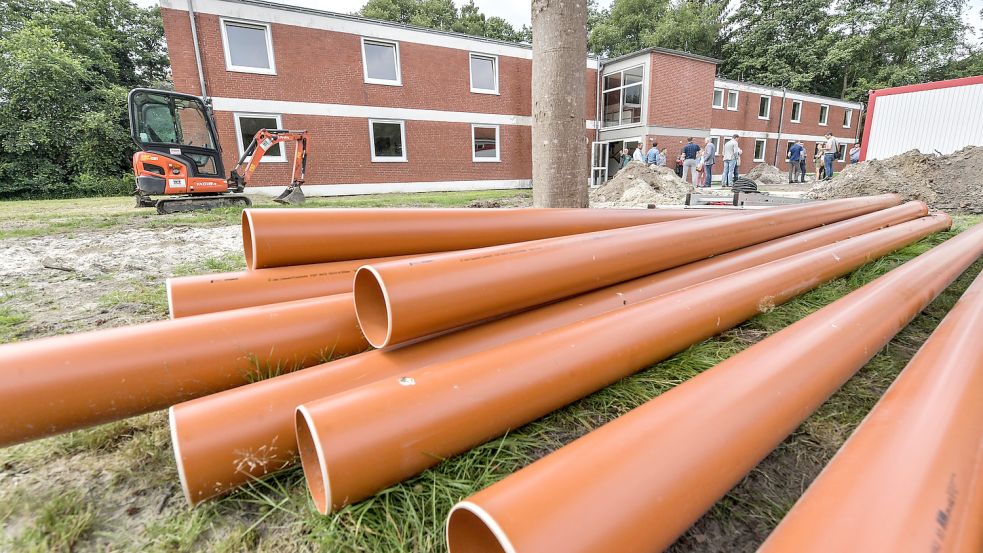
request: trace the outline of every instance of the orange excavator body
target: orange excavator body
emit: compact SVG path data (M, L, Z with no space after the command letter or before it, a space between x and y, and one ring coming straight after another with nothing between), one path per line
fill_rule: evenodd
M136 182L135 194L138 207L156 207L159 214L238 205L248 207L252 201L242 192L264 155L272 148L283 142L297 142L291 183L275 202L300 204L305 200L300 187L304 180L307 150L307 132L302 130L259 129L228 176L225 175L215 124L210 109L202 99L196 96L168 91L140 88L131 91L128 98L131 138L140 150L133 155L133 165ZM152 196L165 196L158 200Z

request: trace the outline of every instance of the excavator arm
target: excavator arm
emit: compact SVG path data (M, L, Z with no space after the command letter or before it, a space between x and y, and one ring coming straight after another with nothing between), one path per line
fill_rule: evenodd
M254 173L264 155L277 144L293 141L297 143L293 160L291 183L287 189L275 200L290 203L303 203L303 195L299 188L304 183L307 157L308 132L303 130L260 129L255 135L230 173L229 180L229 188L241 192ZM245 164L245 169L241 175L239 171ZM248 165L245 161L249 158Z

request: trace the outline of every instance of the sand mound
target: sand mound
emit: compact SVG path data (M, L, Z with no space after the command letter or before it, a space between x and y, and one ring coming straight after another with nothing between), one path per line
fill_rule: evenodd
M839 198L892 192L900 194L907 200L923 200L933 209L979 213L983 213L983 146L969 146L946 156L927 155L914 150L883 160L874 160L849 165L831 181L818 182L806 196L821 199Z
M650 167L640 162L633 162L618 172L614 178L590 193L590 204L595 207L643 207L649 204L682 204L691 187L670 169L658 166Z
M778 186L788 184L789 180L788 175L778 168L772 165L765 163L761 163L754 167L743 176L754 181L760 185Z

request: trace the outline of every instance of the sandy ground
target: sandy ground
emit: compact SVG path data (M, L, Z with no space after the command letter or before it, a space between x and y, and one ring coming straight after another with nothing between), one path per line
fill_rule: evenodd
M127 305L126 294L119 295L120 290L146 291L161 284L179 268L192 266L207 258L231 256L242 249L239 226L224 226L215 228L177 227L164 229L133 228L86 230L70 234L0 240L0 292L7 308L29 314L23 338L70 332L78 329L120 325L160 318L160 313L149 312L144 305Z

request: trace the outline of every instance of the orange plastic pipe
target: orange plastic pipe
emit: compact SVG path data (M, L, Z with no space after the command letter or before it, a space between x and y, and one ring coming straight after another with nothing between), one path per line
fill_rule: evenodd
M166 282L170 318L176 318L254 306L271 304L351 292L354 273L358 268L367 263L401 259L406 256L367 260L357 260L210 274L170 278Z
M983 275L972 284L865 419L762 546L762 553L850 551L889 551L980 552L983 539L983 519L973 506L974 494L978 501L983 481L979 466L983 431ZM983 224L972 231L976 244L983 244ZM924 294L911 281L908 292ZM881 311L871 318L894 318ZM958 271L960 265L946 269L946 275Z
M660 551L666 548L858 370L983 251L982 227L940 246L665 393L611 423L566 446L456 505L447 521L450 553L525 552ZM876 508L891 503L900 489L882 490L883 496L858 495L856 511L844 512L836 498L830 498L827 510L806 521L815 531L815 551L902 551L906 548L864 547L862 541L831 542L830 520L866 512L855 527L875 542L880 529L874 521L892 512ZM886 455L896 474L905 474L908 461L904 456ZM785 551L811 551L805 539Z
M463 451L546 414L699 341L734 326L752 316L899 247L948 225L947 217L933 217L898 225L732 274L456 360L422 368L402 376L386 378L297 408L297 435L303 468L316 506L322 513L357 501Z
M332 296L110 329L0 345L0 446L21 442L153 411L193 398L251 382L267 374L313 365L334 355L355 353L368 347L357 327L350 293Z
M447 361L494 347L519 338L552 329L691 285L924 215L928 210L923 202L909 202L903 205L786 237L596 291L504 319L444 335L424 342L390 350L375 350L257 383L176 405L171 410L171 435L183 490L189 502L193 505L292 464L297 454L294 436L294 411L298 405L383 378L404 374L425 365Z
M254 269L467 249L646 224L740 212L736 210L631 209L623 210L601 209L322 209L248 209L243 212L242 231L247 268Z
M711 217L660 225L646 225L459 252L436 254L413 259L368 265L357 270L354 282L356 314L368 342L377 347L385 347L577 294L750 245L899 204L900 196L888 195L829 201L744 214L739 217Z

